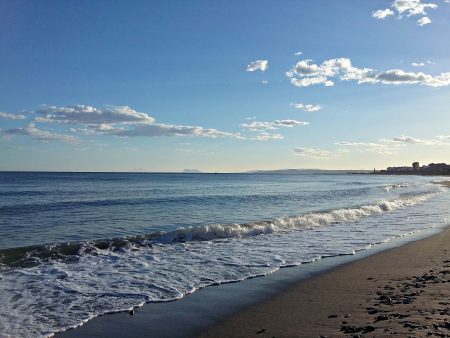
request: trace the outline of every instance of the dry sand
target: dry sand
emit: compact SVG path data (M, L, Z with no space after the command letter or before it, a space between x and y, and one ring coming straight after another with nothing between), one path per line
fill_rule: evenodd
M252 307L228 318L218 325L211 327L199 336L204 337L356 337L360 336L369 337L422 337L431 336L450 337L450 231L448 227L444 232L432 237L389 250L346 265L298 284L267 301Z

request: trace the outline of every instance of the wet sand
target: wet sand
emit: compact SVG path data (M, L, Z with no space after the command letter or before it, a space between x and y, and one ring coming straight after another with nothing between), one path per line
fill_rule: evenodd
M295 285L271 299L225 319L222 323L211 327L198 336L203 337L356 337L387 337L396 336L401 337L450 336L450 229L448 228L440 234L399 247L388 250L348 264Z

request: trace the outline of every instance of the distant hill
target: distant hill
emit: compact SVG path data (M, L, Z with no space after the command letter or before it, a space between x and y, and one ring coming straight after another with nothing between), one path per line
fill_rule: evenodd
M181 172L186 173L202 173L200 170L196 169L185 169Z
M282 174L286 175L301 174L366 174L372 172L371 170L333 170L311 169L279 169L277 170L255 170L247 172L249 173L272 174Z

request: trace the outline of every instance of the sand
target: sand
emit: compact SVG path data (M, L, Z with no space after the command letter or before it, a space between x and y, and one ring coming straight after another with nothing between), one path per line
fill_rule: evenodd
M440 182L436 182L434 183L440 184L447 187L450 187L450 181L438 181Z
M208 329L198 336L205 337L341 337L349 336L353 337L361 335L365 337L450 336L450 228L432 237L385 251L358 261L353 262L293 286L269 300L227 318L223 322Z

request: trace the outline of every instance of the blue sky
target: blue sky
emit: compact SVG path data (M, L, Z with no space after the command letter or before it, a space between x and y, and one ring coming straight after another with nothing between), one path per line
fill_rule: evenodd
M0 1L0 170L147 171L178 171L189 168L211 171L240 171L258 169L303 168L356 169L408 164L416 160L427 162L450 162L450 43L450 3L444 0L334 1L264 1Z

